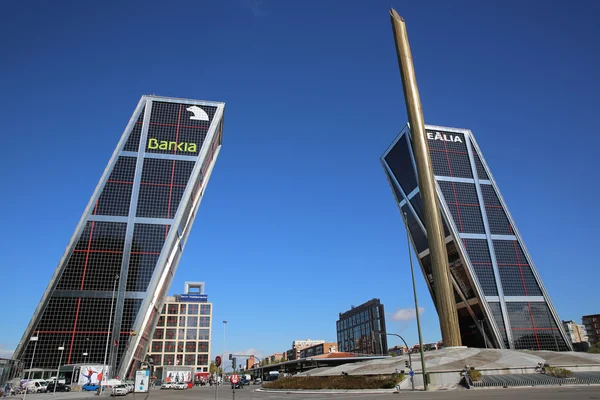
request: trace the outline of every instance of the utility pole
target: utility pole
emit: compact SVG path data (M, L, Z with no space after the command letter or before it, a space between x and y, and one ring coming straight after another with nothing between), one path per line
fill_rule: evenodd
M426 365L424 357L422 334L420 322L420 316L414 272L411 244L411 236L410 236L406 213L403 213L403 219L405 226L407 234L409 259L413 289L415 308L416 318L418 333L419 345L423 379L424 385L424 390L427 391L428 389L428 381L426 369ZM407 349L410 351L407 345Z
M403 87L406 108L412 136L412 146L417 169L419 188L422 200L424 220L428 238L433 278L435 283L435 294L437 309L444 346L452 347L461 345L461 340L453 289L450 282L447 251L445 246L443 226L436 191L435 182L426 134L423 114L405 22L392 7L390 14Z

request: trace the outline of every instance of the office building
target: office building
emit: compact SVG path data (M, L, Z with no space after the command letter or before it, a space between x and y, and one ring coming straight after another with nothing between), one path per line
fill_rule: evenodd
M582 317L582 322L585 327L590 345L594 345L600 343L600 314L596 314L594 315L588 315Z
M576 322L571 320L572 321L563 321L563 326L568 337L571 341L574 351L587 351L590 345L588 339L587 332L585 326L581 324L577 324Z
M145 357L157 321L221 147L224 107L222 103L149 96L142 96L85 210L14 354L14 358L22 360L29 370L35 348L33 369L50 376L55 372L59 363L96 365L103 369L106 350L108 371L104 376L131 377ZM103 104L93 106L94 113L102 115ZM38 339L34 344L29 341L34 334Z
M588 342L588 337L586 329L584 325L578 324L574 321L570 320L571 321L563 321L563 326L567 334L571 341L571 343L575 343Z
M437 189L437 198L443 218L451 281L454 291L463 345L471 347L486 347L541 350L572 350L571 345L537 271L471 131L437 126L426 126L428 143ZM407 227L422 270L435 304L434 287L427 238L409 128L405 127L381 157L381 161L393 194Z
M379 299L373 299L356 307L352 306L350 310L339 314L339 319L336 324L338 351L358 354L386 355L388 350L387 343L384 307L381 303Z
M149 351L154 361L155 369L160 372L155 375L161 379L160 370L166 370L170 366L192 366L197 376L208 377L209 373L211 332L212 322L212 304L208 302L208 297L204 292L205 282L186 282L183 294L167 297L153 334L151 346Z

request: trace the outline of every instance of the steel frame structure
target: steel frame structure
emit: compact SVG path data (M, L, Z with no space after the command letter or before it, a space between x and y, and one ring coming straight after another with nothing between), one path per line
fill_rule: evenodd
M39 331L40 343L50 348L56 340L66 339L68 363L82 362L76 354L82 342L87 346L91 342L90 356L82 361L89 365L102 363L95 353L99 353L99 345L110 337L112 342L108 366L112 376L130 376L143 360L151 341L152 334L209 180L221 147L225 103L144 95L139 102L67 246L14 354L14 359L29 360L28 339L35 331ZM109 291L103 281L107 270L116 271L119 277L112 328L108 331L97 329L108 320L105 302L113 297L111 278ZM78 265L75 261L78 252L86 255ZM96 316L89 316L92 307L98 307ZM49 350L46 356L50 364L54 357ZM114 259L99 259L110 254ZM105 212L97 212L104 203ZM32 366L44 369L46 364Z
M485 344L492 343L495 348L562 350L573 350L537 270L477 143L470 130L430 125L426 125L434 167L437 194L446 232L445 241L449 250L455 248L460 259L455 261L459 268L450 271L458 309L465 309L472 321L466 321L465 314L461 318L461 333L469 323L474 323ZM418 182L415 188L406 193L398 175L398 166L390 165L396 162L389 157L396 146L406 146L410 158L406 161L412 169L412 174L416 177L416 166L412 150L410 129L407 123L380 158L387 179L401 214L405 212L414 221L413 228L408 230L430 293L435 302L435 296L432 289L433 281L426 262L429 252L428 248L416 248L420 237L425 239L420 242L426 244L427 233L418 208L420 201ZM505 286L509 284L508 264L499 263L497 248L502 242L514 244L517 259L519 259L518 245L526 259L517 261L525 291L524 295L505 295ZM483 191L489 192L490 187L497 198L499 205L494 207L504 212L512 234L495 234L490 226L491 221L487 214L491 206L486 201ZM450 173L441 173L441 168L436 171L435 158L437 150L431 148L432 137L437 133L438 140L464 143L464 151L449 150L444 147ZM475 260L478 255L466 248L468 240L478 240L485 244L491 261L487 271L491 276L478 276ZM466 232L461 223L460 206L471 206L480 212L482 232L474 233ZM471 177L453 176L452 167L454 162L451 153L461 153L468 156L468 167ZM459 204L460 190L455 187L461 184L474 185L477 204ZM529 268L534 280L527 285L539 287L539 295L528 295L523 271ZM482 279L489 279L493 275L496 295L485 294ZM441 184L451 183L456 202L449 201L444 194ZM547 306L548 318L532 311L532 304ZM528 308L530 321L525 321L514 308L522 305ZM535 340L522 339L518 342L513 335L521 335L521 331L531 332ZM549 331L553 339L549 341L548 336L540 337L543 331ZM541 320L548 322L547 326L535 326ZM467 279L460 277L463 270Z

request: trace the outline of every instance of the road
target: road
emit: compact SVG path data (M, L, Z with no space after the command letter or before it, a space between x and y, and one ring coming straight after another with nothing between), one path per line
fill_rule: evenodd
M255 391L257 386L249 386L235 391L235 400L327 400L366 399L385 400L389 399L426 400L471 400L479 400L483 397L487 400L498 400L502 399L519 400L573 400L577 399L594 400L600 400L600 386L586 386L531 388L484 389L453 391L423 392L411 392L376 394L361 393L357 394L340 394L322 393L314 394L281 392L277 393L259 392ZM201 387L182 391L170 390L152 390L147 399L145 394L130 394L117 399L119 400L210 400L215 399L215 387ZM49 394L42 394L28 395L26 400L96 400L100 398L91 393L56 393L55 395ZM230 386L220 386L218 400L232 400L233 396ZM16 400L20 398L7 396L6 400ZM105 400L114 399L102 396Z

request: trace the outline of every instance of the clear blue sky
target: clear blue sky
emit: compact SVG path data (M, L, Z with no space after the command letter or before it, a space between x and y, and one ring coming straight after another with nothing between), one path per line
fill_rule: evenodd
M222 351L222 320L227 319L227 350L266 354L289 349L294 338L336 340L335 323L339 312L378 296L388 311L388 331L403 333L409 342L417 341L414 321L392 321L391 313L413 306L404 228L378 159L407 120L388 13L391 1L226 1L162 2L150 1L1 2L0 7L0 98L2 146L0 200L2 271L0 350L14 350L140 96L144 93L227 102L223 147L170 293L181 292L185 280L205 280L209 298L214 304L213 350ZM597 201L599 195L597 153L600 143L596 121L600 104L598 2L447 1L392 3L406 19L427 123L472 128L562 319L580 320L581 315L600 312L598 289L600 270L595 252L600 241ZM418 275L426 342L440 339L437 318L422 276Z

